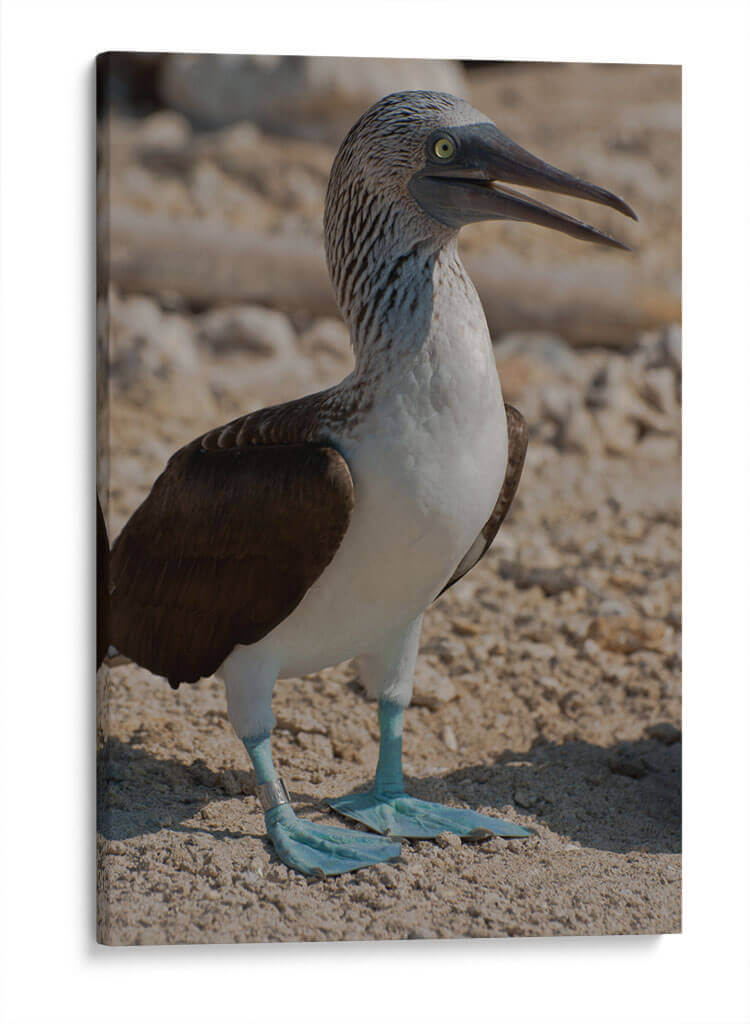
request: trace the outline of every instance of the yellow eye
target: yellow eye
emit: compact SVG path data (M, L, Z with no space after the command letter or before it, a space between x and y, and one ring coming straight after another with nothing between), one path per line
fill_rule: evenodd
M451 160L455 154L456 150L455 144L451 138L447 137L440 137L435 142L433 146L433 151L436 157L441 160Z

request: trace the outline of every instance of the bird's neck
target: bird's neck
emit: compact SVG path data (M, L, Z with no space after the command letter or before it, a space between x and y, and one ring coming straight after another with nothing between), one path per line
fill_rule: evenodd
M355 377L408 373L411 366L447 338L465 336L466 323L477 322L480 331L486 330L483 311L477 294L458 256L456 234L438 243L431 239L409 247L399 247L393 239L381 239L369 248L359 247L357 257L344 268L332 267L331 275L342 312L348 324L355 356Z

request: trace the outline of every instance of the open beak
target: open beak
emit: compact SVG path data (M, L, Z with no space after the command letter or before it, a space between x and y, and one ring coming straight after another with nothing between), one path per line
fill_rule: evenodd
M576 238L628 250L628 246L594 227L527 196L508 185L518 185L573 196L608 206L633 219L638 219L632 208L614 193L569 174L543 161L521 147L490 123L449 129L449 134L456 144L456 156L447 163L428 158L426 165L410 181L410 191L421 206L443 224L457 228L472 222L496 219L524 221L557 230Z

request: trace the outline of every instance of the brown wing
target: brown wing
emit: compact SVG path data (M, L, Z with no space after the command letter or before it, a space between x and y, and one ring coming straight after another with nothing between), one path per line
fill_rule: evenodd
M438 596L464 576L487 552L508 512L518 487L525 459L528 442L528 430L523 416L513 407L506 403L507 428L508 432L508 460L503 484L496 504L490 517L482 529L477 539L465 556L448 582Z
M120 652L168 680L173 687L214 673L236 644L251 644L261 639L292 612L335 554L347 528L354 502L353 482L346 462L338 450L321 443L264 443L282 435L269 427L269 412L279 417L278 408L239 420L189 444L174 455L113 546L110 562L110 640ZM297 429L297 437L305 437L309 430Z

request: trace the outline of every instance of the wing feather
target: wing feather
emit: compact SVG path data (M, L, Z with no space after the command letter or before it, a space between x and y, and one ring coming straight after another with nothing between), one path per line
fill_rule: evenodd
M243 444L220 448L212 444L216 431L178 450L115 542L110 559L110 640L120 652L177 685L214 673L236 644L256 643L291 613L334 556L347 529L354 503L354 489L347 462L334 447L320 443L257 444L258 432L247 427L249 417L241 422L246 434Z
M520 412L512 406L506 403L505 407L506 411L508 436L508 457L504 480L498 499L491 515L472 546L438 596L459 580L476 565L487 552L508 512L517 490L523 469L528 443L528 431L526 423Z

